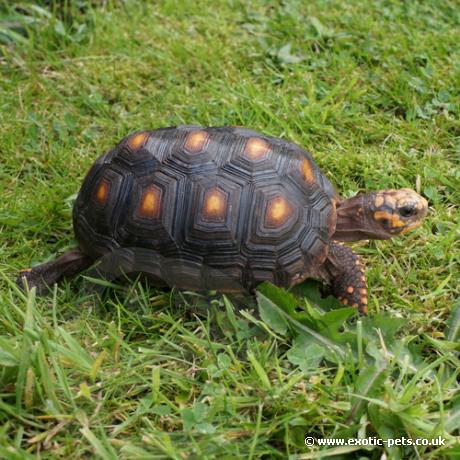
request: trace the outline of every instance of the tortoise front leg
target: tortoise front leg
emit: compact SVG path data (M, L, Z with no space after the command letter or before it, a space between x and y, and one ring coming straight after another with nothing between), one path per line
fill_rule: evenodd
M327 260L324 265L327 275L326 277L331 286L333 293L342 304L358 308L360 314L367 314L368 310L368 297L367 283L363 266L358 255L354 253L351 248L340 243L334 242L331 245Z

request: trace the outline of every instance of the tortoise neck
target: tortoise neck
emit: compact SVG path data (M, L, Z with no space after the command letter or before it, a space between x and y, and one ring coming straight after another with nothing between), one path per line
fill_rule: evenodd
M337 217L336 230L332 237L333 240L341 241L345 242L379 238L374 231L372 223L368 217L368 212L370 203L373 199L374 193L368 194L360 194L356 196L338 203L337 206Z

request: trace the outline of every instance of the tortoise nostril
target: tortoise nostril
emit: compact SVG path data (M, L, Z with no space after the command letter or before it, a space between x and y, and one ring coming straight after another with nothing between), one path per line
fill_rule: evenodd
M413 216L417 214L417 209L412 205L407 205L403 206L398 209L399 213L402 217L409 217Z

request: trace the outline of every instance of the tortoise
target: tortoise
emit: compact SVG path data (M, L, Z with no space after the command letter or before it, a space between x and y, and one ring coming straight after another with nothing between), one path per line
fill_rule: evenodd
M427 212L427 200L408 188L383 190L342 199L306 150L293 143L240 127L204 127L187 125L132 133L120 141L117 146L96 160L84 180L73 209L73 226L78 246L52 261L21 271L18 281L42 290L65 278L70 277L102 260L102 273L143 273L151 282L183 289L252 292L259 283L266 281L288 288L308 278L316 278L330 285L332 292L342 304L356 307L362 315L367 313L368 293L364 268L358 255L342 243L367 239L386 239L408 232L421 224Z

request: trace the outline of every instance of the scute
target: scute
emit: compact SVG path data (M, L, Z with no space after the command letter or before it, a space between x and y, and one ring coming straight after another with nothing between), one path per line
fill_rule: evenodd
M332 185L321 173L308 153L293 144L239 127L205 128L197 126L181 126L150 131L140 131L123 139L116 148L97 160L86 177L74 207L74 225L77 239L85 252L110 259L110 264L125 264L126 271L143 272L180 288L234 290L251 289L264 279L288 287L315 273L326 257L336 220Z

